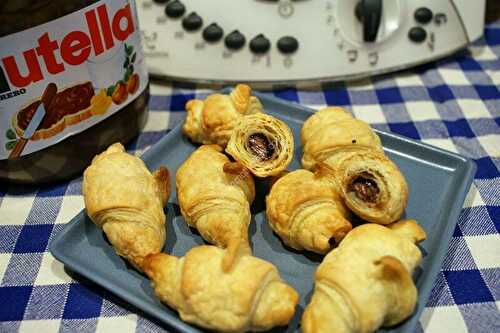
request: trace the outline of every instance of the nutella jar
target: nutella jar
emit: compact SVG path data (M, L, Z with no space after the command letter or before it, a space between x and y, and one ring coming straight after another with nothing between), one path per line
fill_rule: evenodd
M145 124L149 97L149 81L140 39L136 8L133 0L1 0L0 5L0 182L23 183L33 184L58 181L78 175L89 165L93 157L111 144L118 141L125 143L137 135Z

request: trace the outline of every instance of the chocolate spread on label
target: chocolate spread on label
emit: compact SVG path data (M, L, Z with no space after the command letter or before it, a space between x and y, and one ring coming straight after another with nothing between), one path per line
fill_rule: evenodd
M46 110L46 114L38 129L45 129L49 128L56 123L61 120L64 116L76 113L89 107L91 99L94 95L94 89L91 82L87 82L66 89L56 94L52 100L49 107ZM26 129L41 101L36 101L27 107L19 112L17 117L19 126L23 129Z
M62 180L79 175L90 163L93 157L115 142L126 143L138 134L146 122L149 97L149 85L139 38L140 31L136 17L134 1L120 3L110 0L1 0L0 5L0 42L9 41L3 44L0 53L0 104L4 117L0 116L0 141L4 150L0 152L0 182L25 183L37 184ZM24 138L23 134L41 106L42 93L49 83L57 84L57 94L53 95L35 134L30 138ZM6 158L14 146L20 140L29 140L20 157ZM105 82L111 75L116 74L112 82ZM102 61L110 61L102 66Z

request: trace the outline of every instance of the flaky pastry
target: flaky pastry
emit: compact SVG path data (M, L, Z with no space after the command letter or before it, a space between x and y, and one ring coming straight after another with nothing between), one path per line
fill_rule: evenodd
M251 252L248 242L248 227L251 219L250 206L255 196L255 185L252 177L246 168L235 162L231 162L227 156L222 153L222 148L217 145L203 145L190 155L188 159L180 166L176 174L177 196L181 212L188 225L197 229L205 240L220 247L228 248L227 255L223 263L225 270L229 269L238 251Z
M222 260L226 255L225 250L212 246L198 246L188 251L183 258L179 258L162 253L149 256L145 262L145 272L152 281L152 286L160 300L179 312L180 318L185 321L205 328L221 332L236 332L269 330L273 327L286 325L293 316L299 296L295 290L281 280L277 268L270 263L249 255L242 255L237 258L232 269L229 273L222 270Z
M163 208L167 201L170 193L170 185L168 169L161 167L152 175L142 160L125 152L124 147L119 143L115 143L104 152L94 157L91 165L85 170L84 175L82 189L87 214L94 223L103 230L118 255L122 256L140 270L145 257L150 254L159 253L163 248L166 236L165 219Z
M287 124L280 120L272 116L265 114L254 114L242 118L234 130L225 151L229 154L237 161L241 163L251 171L255 175L259 177L275 176L287 168L293 158L294 148L293 134Z
M416 244L427 237L424 231L414 220L404 220L388 226L373 224L365 224L355 228L343 239L339 246L327 255L316 271L314 293L302 316L302 329L304 333L364 333L373 332L380 327L389 327L401 322L413 313L417 300L417 290L412 279L412 272L421 263L422 255Z
M287 174L276 181L266 199L266 209L267 219L271 227L289 247L299 250L304 249L325 255L332 247L339 243L352 228L351 224L348 219L349 214L334 186L330 177L323 177L321 169L317 169L315 174L307 170L301 169Z
M251 95L252 91L250 87L239 83L229 95L221 94L214 94L210 95L204 100L193 99L187 102L186 107L187 115L182 128L184 134L195 142L205 144L217 144L225 148L234 128L238 122L243 116L262 112L262 106L257 97Z

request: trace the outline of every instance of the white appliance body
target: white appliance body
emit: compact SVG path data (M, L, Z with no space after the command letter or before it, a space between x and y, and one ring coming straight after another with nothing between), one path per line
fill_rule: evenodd
M178 0L185 8L185 13L177 18L166 16L166 6L177 1L163 1L138 0L137 5L149 71L154 76L205 83L233 83L237 82L283 84L294 84L305 82L346 80L403 69L434 60L453 53L482 36L483 32L486 0L380 0L382 10L375 40L367 43L363 30L363 19L355 15L358 0L278 0L274 1L256 0ZM235 29L245 37L245 45L238 49L228 48L225 39ZM224 31L220 40L208 42L202 33L213 22ZM297 43L295 52L285 53L278 48L278 41L284 36L291 36ZM251 50L251 41L261 33L269 43L269 49L259 53ZM193 30L186 29L183 22L193 11L203 20L201 27ZM423 9L432 16L423 24L416 17L416 12ZM417 36L417 42L410 38L412 28Z

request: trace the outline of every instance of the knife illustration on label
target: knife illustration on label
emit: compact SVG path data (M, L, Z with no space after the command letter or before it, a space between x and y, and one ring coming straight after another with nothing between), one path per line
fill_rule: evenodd
M17 158L21 155L27 143L41 124L46 114L46 110L47 110L52 100L57 93L57 86L53 83L49 83L46 88L41 98L41 102L34 114L28 125L12 150L9 156L9 159Z

